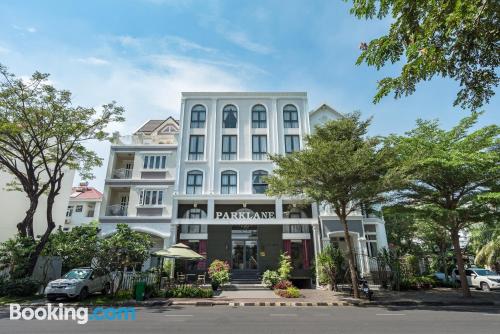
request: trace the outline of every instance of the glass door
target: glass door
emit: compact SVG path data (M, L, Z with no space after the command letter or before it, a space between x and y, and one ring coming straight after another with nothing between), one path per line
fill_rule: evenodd
M258 245L256 240L232 240L232 270L258 270Z

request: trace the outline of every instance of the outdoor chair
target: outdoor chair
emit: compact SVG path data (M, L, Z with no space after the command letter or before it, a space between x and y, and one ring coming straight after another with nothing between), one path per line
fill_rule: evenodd
M205 273L203 274L201 274L197 276L197 284L200 285L204 285L205 283Z
M182 273L177 273L177 279L178 283L186 283L186 275Z

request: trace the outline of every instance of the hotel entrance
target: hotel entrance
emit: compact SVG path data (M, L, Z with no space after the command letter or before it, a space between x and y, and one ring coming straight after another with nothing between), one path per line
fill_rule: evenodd
M243 272L258 271L258 244L257 229L256 227L242 226L233 226L231 236L232 241L231 266L233 271L239 271Z

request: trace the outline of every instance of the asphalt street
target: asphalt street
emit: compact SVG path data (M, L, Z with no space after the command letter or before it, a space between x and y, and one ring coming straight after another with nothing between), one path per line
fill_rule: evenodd
M0 311L0 333L16 334L103 333L109 334L114 333L191 333L201 334L212 333L223 334L230 333L239 334L292 333L368 333L372 334L381 333L387 334L394 333L452 333L457 334L500 333L500 308L494 307L477 306L436 308L384 307L240 307L218 306L211 307L179 306L153 308L136 308L136 320L92 321L80 325L73 321L10 320L8 308Z

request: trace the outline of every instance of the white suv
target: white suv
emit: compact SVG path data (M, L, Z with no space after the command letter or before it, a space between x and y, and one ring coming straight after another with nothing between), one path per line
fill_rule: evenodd
M106 295L109 291L111 286L110 281L103 276L98 276L92 268L76 268L71 270L60 279L49 282L44 292L46 298L50 301L54 301L58 298L72 298L77 297L81 300L85 299L88 295L96 292L100 292Z
M465 272L467 279L468 285L473 287L480 288L484 291L489 291L492 289L500 289L500 276L494 272L487 269L477 268L467 268ZM455 281L459 283L460 279L458 269L453 269L452 276Z

